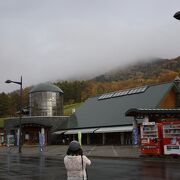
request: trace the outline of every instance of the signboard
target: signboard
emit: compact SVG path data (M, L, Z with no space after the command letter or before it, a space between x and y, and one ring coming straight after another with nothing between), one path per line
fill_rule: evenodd
M9 135L8 133L7 138L7 146L14 146L15 138L14 140L14 135Z
M142 125L155 125L155 122L143 122Z

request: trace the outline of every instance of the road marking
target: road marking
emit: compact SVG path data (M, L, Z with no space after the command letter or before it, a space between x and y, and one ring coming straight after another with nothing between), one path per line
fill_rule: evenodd
M115 156L117 157L118 155L117 151L115 150L114 146L112 146L112 150Z
M89 151L87 154L88 155L90 155L92 151L97 147L95 146L93 146Z

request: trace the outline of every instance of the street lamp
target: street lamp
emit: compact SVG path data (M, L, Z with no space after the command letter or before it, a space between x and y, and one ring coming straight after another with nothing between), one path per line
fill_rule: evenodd
M18 136L19 140L19 153L21 153L21 148L22 142L21 144L22 138L21 133L22 129L21 125L22 115L22 108L23 110L22 105L22 75L21 77L21 81L19 82L10 80L6 80L5 83L9 83L7 84L12 83L19 84L20 86L20 106L19 121L19 138Z
M175 13L173 17L177 19L178 20L180 20L180 11L179 11Z

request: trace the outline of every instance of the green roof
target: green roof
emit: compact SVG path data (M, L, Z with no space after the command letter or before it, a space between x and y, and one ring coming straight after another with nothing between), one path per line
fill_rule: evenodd
M43 83L39 84L35 86L31 89L30 93L41 92L58 92L63 93L63 91L58 87L52 84L48 83Z
M50 133L58 130L57 128L67 129L68 118L70 117L66 116L56 116L52 117L42 116L28 116L26 117L22 117L21 121L21 125L24 126L31 124L34 125L45 126L50 128ZM9 129L14 127L18 127L19 125L19 117L8 117L10 118L6 118L5 125L6 130L7 128Z
M160 103L164 97L174 85L173 83L165 83L163 84L153 85L147 86L143 92L139 93L129 94L122 96L110 98L99 100L99 98L103 96L102 95L90 98L85 101L70 118L69 125L69 129L76 128L83 128L98 127L113 126L132 125L133 119L132 117L126 117L125 115L126 111L130 109L131 108L158 108Z

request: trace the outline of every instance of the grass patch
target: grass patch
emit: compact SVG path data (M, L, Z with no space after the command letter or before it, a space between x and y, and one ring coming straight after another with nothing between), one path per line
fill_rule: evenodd
M65 105L64 108L64 115L66 116L70 116L72 113L72 109L76 109L79 108L82 103L75 103L77 104Z

